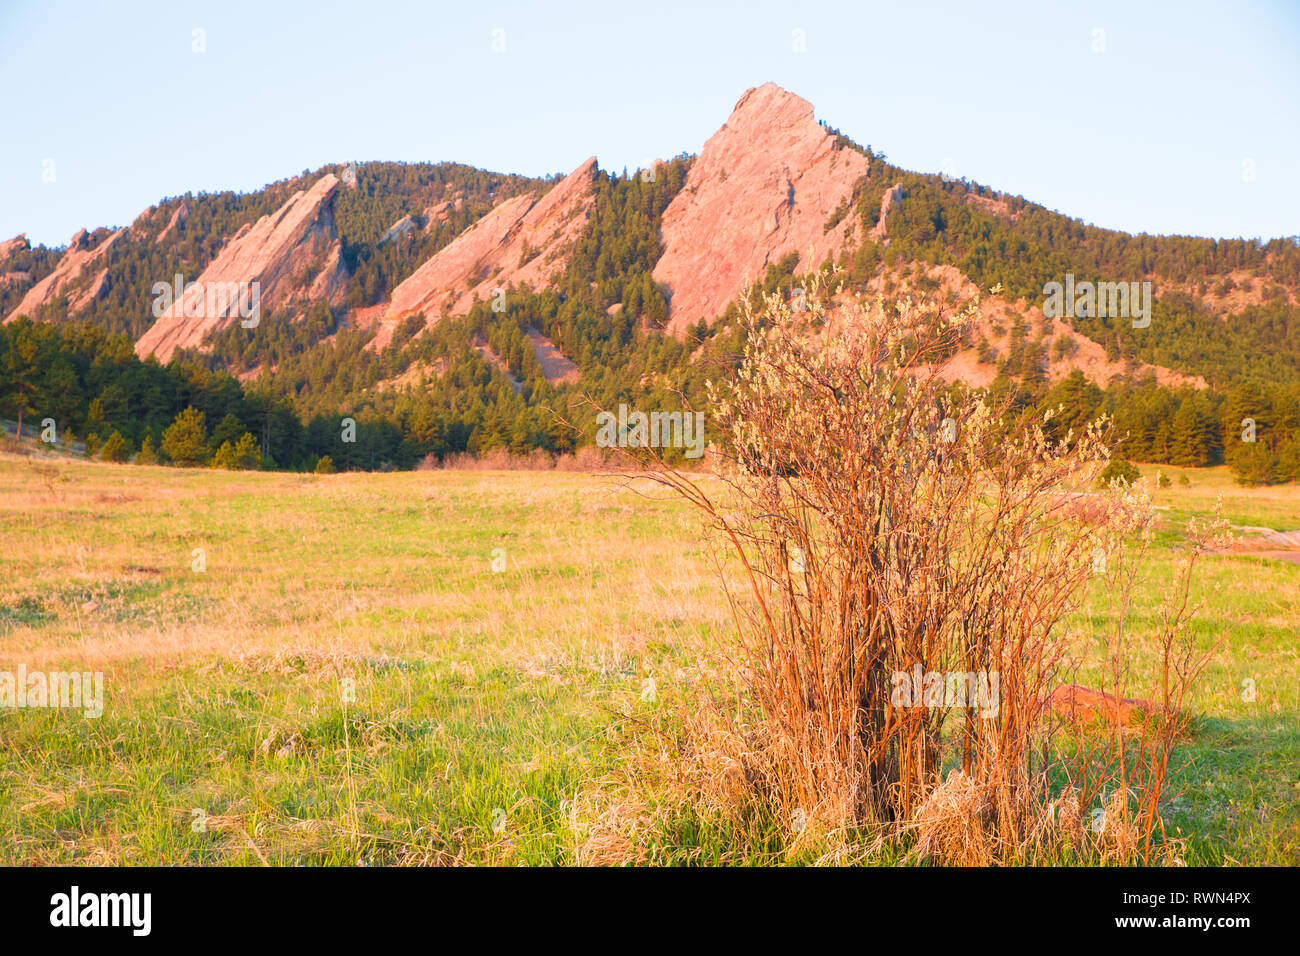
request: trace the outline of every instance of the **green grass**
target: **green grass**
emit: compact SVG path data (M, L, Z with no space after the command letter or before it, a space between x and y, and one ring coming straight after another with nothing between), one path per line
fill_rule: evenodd
M103 671L106 712L95 720L67 710L0 710L0 863L251 864L572 863L583 836L574 803L606 783L643 739L624 716L663 716L701 678L730 625L707 545L685 507L588 475L452 472L319 476L191 471L59 461L60 481L49 482L20 457L0 455L0 668ZM1300 565L1233 554L1205 559L1196 589L1208 608L1197 624L1198 642L1224 641L1190 701L1196 729L1176 756L1165 820L1188 840L1189 863L1300 863ZM1240 489L1222 469L1188 471L1191 488L1177 485L1178 468L1174 486L1156 494L1164 523L1142 598L1153 604L1171 578L1184 522L1224 496L1224 513L1235 523L1300 529L1298 489ZM664 838L662 859L731 862L727 827L716 821L678 820ZM1088 607L1071 622L1082 676L1095 667L1098 608ZM1137 691L1150 684L1155 671L1138 643L1132 663ZM203 549L207 569L193 570L195 548ZM1255 681L1255 700L1242 698L1245 679Z

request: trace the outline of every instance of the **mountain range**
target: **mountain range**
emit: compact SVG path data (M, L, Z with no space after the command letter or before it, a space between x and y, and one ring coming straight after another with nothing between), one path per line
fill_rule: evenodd
M0 314L7 329L24 318L63 329L94 327L115 341L128 336L136 360L178 368L162 396L92 376L72 362L65 416L79 433L113 427L137 446L191 403L214 421L232 415L252 432L260 419L264 455L283 465L319 457L302 435L274 450L269 404L291 409L306 435L313 419L346 416L386 423L392 434L357 465L408 464L422 455L509 448L567 450L591 438L561 434L553 410L584 394L610 407L622 400L669 404L700 397L712 356L734 354L737 303L750 287L793 293L813 269L834 264L851 291L924 294L955 304L980 290L981 318L944 370L952 382L1012 394L1022 407L1066 399L1084 413L1129 409L1134 457L1208 463L1232 457L1231 428L1241 407L1263 422L1273 476L1280 475L1300 425L1300 247L1294 237L1263 240L1137 236L1090 226L1012 195L946 176L907 171L817 119L812 104L771 83L747 91L697 156L682 155L630 172L610 173L592 156L568 174L535 179L455 164L347 163L303 173L251 193L192 193L160 201L127 226L80 231L63 250L30 245L22 235L0 244ZM1049 283L1078 282L1154 289L1147 325L1090 304L1068 315L1044 314ZM251 324L235 307L203 307L202 289L257 288L261 312ZM241 382L244 405L221 400L212 378ZM183 293L159 309L162 286Z

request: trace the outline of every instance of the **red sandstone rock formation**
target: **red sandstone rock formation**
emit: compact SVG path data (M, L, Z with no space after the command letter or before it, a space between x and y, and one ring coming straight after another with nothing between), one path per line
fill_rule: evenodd
M1154 710L1152 703L1146 700L1120 698L1112 695L1073 684L1056 687L1047 698L1045 704L1048 710L1079 722L1088 723L1104 721L1108 723L1125 725L1138 722Z
M7 261L16 253L30 248L28 241L24 233L0 243L0 291L10 287L23 285L31 280L31 274L25 271L3 271Z
M425 209L423 215L426 221L425 229L431 229L435 223L439 223L448 219L453 209L452 203L447 201L443 201Z
M886 236L886 222L893 203L901 199L902 193L901 184L896 184L886 191L882 198L879 215L876 223L868 234L868 238L873 241L878 241Z
M19 234L18 236L0 243L0 266L2 266L14 253L28 249L30 246L25 234Z
M404 215L393 224L384 234L379 240L377 244L381 246L384 242L393 241L406 235L416 229L415 220L409 215Z
M82 311L89 305L103 296L109 290L110 282L107 267L100 270L87 288L83 291L73 296L69 304L70 311Z
M1208 388L1206 379L1124 357L1111 362L1104 347L1083 335L1060 317L1051 320L1043 343L1050 344L1063 337L1071 344L1065 355L1044 354L1043 372L1049 382L1056 383L1078 368L1092 381L1104 387L1119 376L1142 376L1151 371L1159 384L1175 387ZM1011 303L985 292L970 332L970 342L985 338L1001 356L1006 354L1011 336L1009 325L1013 316L1022 316L1031 329L1038 329L1044 321L1041 305L1035 305L1020 299ZM915 294L918 298L930 295L967 301L980 291L968 276L952 265L925 267L923 275L937 284L928 293L914 284L904 268L884 271L866 283L868 298L876 293L885 294L888 288ZM939 376L950 382L960 381L976 387L990 387L997 373L997 362L981 363L976 345L959 347L938 369ZM893 187L882 200L882 216L868 238L877 238L877 229L882 230L888 204L899 199L898 187Z
M189 215L189 204L183 201L173 213L167 224L155 240L156 244L160 244L164 242L169 235L176 229L178 225L186 220Z
M152 354L166 362L178 348L196 348L213 329L232 324L239 316L233 303L223 303L214 309L203 297L204 291L233 283L259 283L261 310L280 309L301 297L305 302L326 300L336 304L342 300L346 281L333 216L333 201L339 185L338 177L327 173L308 190L297 191L275 212L241 228L197 278L194 290L172 305L136 342L136 353L142 357ZM302 295L303 279L313 277L306 295ZM172 277L160 276L157 280L170 283Z
M582 232L593 201L597 163L593 156L540 198L532 191L504 201L429 259L395 288L372 348L382 349L403 317L422 311L429 322L436 322L444 309L451 314L467 313L476 295L486 301L500 288L527 283L535 290L542 288L564 267L564 254Z
M654 279L668 285L671 293L669 329L677 334L702 318L713 320L749 281L761 278L767 266L793 251L800 253L802 269L816 268L829 253L837 253L849 242L856 217L850 214L829 231L825 228L832 215L851 195L855 184L869 169L868 159L856 150L839 146L834 135L816 122L812 104L770 83L746 92L723 127L706 143L688 175L685 186L665 211L661 231L665 251L654 269Z
M22 314L35 318L40 308L67 292L74 294L69 307L74 311L85 306L104 289L104 277L101 273L92 283L89 292L75 288L75 284L87 270L96 267L102 262L113 245L127 230L123 228L112 233L91 250L89 232L84 229L78 232L60 258L54 270L30 289L5 320L10 321ZM17 241L12 239L6 246Z

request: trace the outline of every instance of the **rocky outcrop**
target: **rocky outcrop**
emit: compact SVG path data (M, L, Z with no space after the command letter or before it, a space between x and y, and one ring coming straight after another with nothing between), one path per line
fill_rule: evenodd
M7 260L17 252L24 251L31 248L25 234L20 234L12 239L0 242L0 269L4 266Z
M848 244L856 217L850 214L828 228L834 214L850 201L856 182L869 171L865 155L841 144L833 134L816 122L813 105L771 83L746 92L725 124L705 145L689 173L684 187L664 212L661 229L664 251L652 274L671 291L669 329L678 334L701 318L712 320L753 280L761 278L767 266L793 251L800 254L802 268L812 269Z
M1075 684L1057 686L1045 699L1044 704L1047 710L1064 718L1073 723L1103 723L1121 726L1139 722L1155 710L1151 702L1143 699L1122 698Z
M868 238L873 241L878 241L885 237L887 219L893 204L902 197L902 184L896 184L885 192L882 198L879 215L876 223L868 234Z
M78 281L92 269L103 270L102 264L113 245L126 231L125 227L112 233L92 248L90 234L84 229L78 232L60 257L54 270L30 288L17 306L10 313L5 321L11 321L20 314L35 318L41 309L66 293L73 296L69 306L72 311L82 308L103 291L105 278L101 273L90 284L91 292L78 288Z
M104 296L111 286L108 268L102 268L84 291L77 293L71 298L70 307L72 311L81 311L91 304Z
M1109 359L1104 347L1081 333L1061 318L1045 319L1041 307L1020 299L1010 302L985 290L977 313L965 338L969 344L961 346L936 371L945 380L982 388L990 387L998 374L998 363L1011 352L1012 326L1019 316L1027 330L1026 344L1041 350L1042 370L1049 384L1057 382L1079 369L1093 383L1106 387L1118 377L1140 378L1152 373L1159 384L1172 387L1208 388L1206 379L1129 358ZM877 295L910 294L918 299L931 298L953 301L971 301L981 290L967 275L952 265L928 266L921 271L925 285L918 285L911 265L882 271L866 282L863 290L869 299ZM993 351L992 360L981 360L978 342L985 339Z
M173 302L135 344L139 356L153 355L166 362L178 348L196 348L210 332L240 319L237 300L227 295L214 296L212 291L258 282L261 312L283 309L297 301L342 301L346 280L333 214L333 201L340 183L337 177L328 173L307 190L296 191L277 211L241 228L178 300ZM159 277L160 281L170 281L171 277Z
M0 243L0 292L12 287L24 285L32 280L29 272L20 270L5 271L8 261L18 252L26 251L30 246L24 233Z
M425 209L423 216L426 222L425 229L431 229L438 223L444 222L449 218L453 211L459 211L463 204L463 200L457 199L454 204L449 201L443 201Z
M564 267L565 253L577 239L586 223L595 194L596 161L593 156L541 197L532 191L503 201L428 260L394 289L373 348L384 348L401 318L421 311L433 323L444 313L461 314L468 311L476 297L489 300L497 289L528 283L534 290L542 288Z
M184 222L189 217L189 205L183 200L173 213L168 222L155 241L158 244L163 243L175 230L179 224Z
M397 239L415 230L416 226L414 219L410 215L406 215L397 220L384 234L379 240L378 244Z

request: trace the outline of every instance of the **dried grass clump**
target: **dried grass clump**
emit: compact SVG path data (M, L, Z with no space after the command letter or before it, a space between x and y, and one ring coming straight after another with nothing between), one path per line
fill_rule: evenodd
M1103 862L1121 864L1137 858L1144 842L1141 820L1136 815L1129 812L1129 790L1115 790L1094 818L1093 830L1094 836L1093 845L1099 852Z
M583 445L571 453L556 454L544 449L535 448L523 453L515 453L504 447L497 447L478 454L466 452L449 454L441 458L433 454L428 455L419 463L418 470L487 471L550 471L580 473L592 473L607 472L616 465L619 457L616 451Z
M953 771L941 785L934 787L914 813L916 836L915 854L923 859L933 856L948 864L966 866L986 866L995 860L995 851L988 822L992 809L992 799L989 785L980 783L961 771Z
M1062 621L1078 607L1085 584L1100 575L1113 595L1115 632L1106 639L1115 660L1122 660L1135 568L1125 552L1149 546L1154 515L1144 491L1117 484L1101 495L1087 494L1110 456L1106 421L1054 442L1045 435L1046 416L1017 415L941 378L939 369L979 313L977 300L956 315L922 302L848 301L832 319L815 289L807 312L795 312L775 294L746 316L747 347L733 378L711 390L710 440L726 493L667 464L655 449L628 450L645 473L694 505L726 552L718 567L735 625L727 669L735 678L729 696L710 707L696 702L684 720L687 742L676 746L677 779L658 778L685 808L727 819L736 833L761 835L774 823L792 844L805 840L810 819L840 849L887 831L900 841L916 838L919 853L962 863L1012 862L1063 843L1042 820L1056 809L1045 770L1060 768L1086 808L1104 791L1136 792L1135 811L1126 804L1113 826L1136 826L1139 840L1112 838L1115 854L1150 850L1169 750L1168 719L1136 744L1116 731L1100 751L1088 728L1045 721L1045 706L1067 648ZM1160 638L1166 663L1160 713L1172 714L1204 661L1191 652L1185 600L1166 609ZM997 697L987 707L964 696L909 701L898 696L899 676L908 673L997 677ZM1045 747L1053 732L1075 734L1070 759ZM1121 697L1125 675L1115 672L1113 689Z

